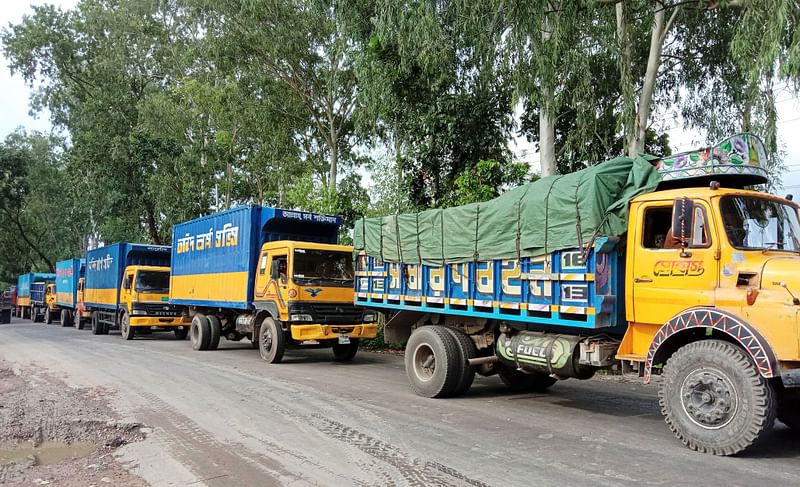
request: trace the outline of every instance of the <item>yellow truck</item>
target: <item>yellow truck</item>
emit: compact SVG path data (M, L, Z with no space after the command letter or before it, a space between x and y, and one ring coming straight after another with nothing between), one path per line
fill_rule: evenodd
M659 375L659 404L668 427L690 449L721 455L737 454L762 439L777 418L792 428L800 428L800 225L795 202L744 187L766 182L764 146L757 137L742 133L709 148L665 158L618 158L570 175L546 178L515 189L490 202L416 214L362 220L356 224L355 247L360 253L356 268L356 304L392 315L384 330L387 342L407 341L405 361L409 382L419 395L442 398L467 392L475 375L498 375L510 389L528 391L546 388L565 378L588 379L598 370L620 364L639 373L646 382Z
M331 348L336 361L349 361L356 355L360 338L375 338L377 333L376 314L353 304L353 270L352 247L336 245L341 220L335 216L258 206L242 206L174 226L171 267L170 303L184 307L185 313L192 316L190 337L194 350L217 349L221 335L233 342L248 338L264 360L271 363L281 362L286 349L296 347Z
M190 325L180 308L169 304L169 269L170 247L164 246L124 243L117 243L87 251L86 260L85 284L83 288L83 313L89 313L93 334L108 334L109 329L119 329L124 340L132 340L137 334L155 331L172 331L177 339L186 339Z

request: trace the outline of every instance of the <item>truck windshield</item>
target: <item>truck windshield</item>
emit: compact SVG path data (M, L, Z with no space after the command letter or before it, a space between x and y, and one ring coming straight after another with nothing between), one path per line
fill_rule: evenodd
M731 245L738 249L747 250L755 249L762 250L779 250L797 252L800 248L800 227L796 210L791 206L770 199L746 196L726 196L721 199L720 208L726 233Z
M166 294L169 292L169 273L164 271L147 271L143 270L137 272L135 290L137 292L143 293Z
M349 252L305 249L295 249L294 253L293 274L293 279L297 284L304 285L313 283L340 286L353 286L353 269L352 256Z

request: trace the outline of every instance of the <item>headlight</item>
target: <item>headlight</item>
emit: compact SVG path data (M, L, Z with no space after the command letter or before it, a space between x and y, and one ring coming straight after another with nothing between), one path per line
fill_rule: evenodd
M314 320L313 319L312 315L308 314L291 314L290 316L290 320L294 322L311 322Z
M366 323L372 323L376 321L377 321L377 313L373 312L368 312L364 314L363 318L363 322Z
M146 315L146 311L141 309L135 309L131 311L131 315Z

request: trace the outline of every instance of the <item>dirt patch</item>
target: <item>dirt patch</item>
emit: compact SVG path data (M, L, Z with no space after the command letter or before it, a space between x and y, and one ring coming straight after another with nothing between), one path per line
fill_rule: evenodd
M35 368L13 368L8 362L0 361L0 484L33 485L97 486L108 485L145 486L144 480L131 474L115 460L113 452L122 445L143 439L139 424L121 423L115 420L104 390L71 388L59 380Z

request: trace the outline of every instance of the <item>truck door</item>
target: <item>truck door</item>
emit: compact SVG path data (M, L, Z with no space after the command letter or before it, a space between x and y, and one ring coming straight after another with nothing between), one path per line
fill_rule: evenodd
M270 250L263 250L259 258L255 287L255 300L262 300L274 301L282 312L285 308L286 296L288 285L289 266L287 249L272 249Z
M683 310L696 306L713 306L715 302L715 290L718 284L718 262L716 255L718 240L711 217L712 213L706 202L694 200L692 235L684 252L676 243L670 231L673 207L672 202L645 202L638 207L635 243L630 250L634 252L632 275L634 318L636 322L661 325Z
M125 309L130 312L131 308L129 305L131 301L131 291L134 287L134 273L129 273L131 274L126 273L123 278L122 284L120 289L119 298L119 305Z

